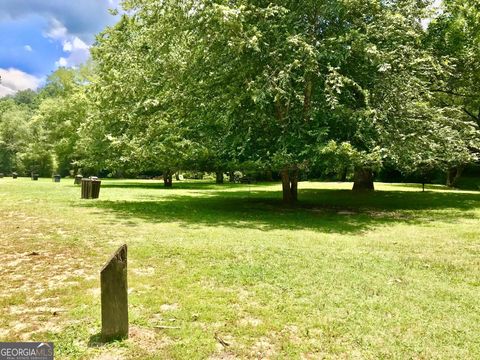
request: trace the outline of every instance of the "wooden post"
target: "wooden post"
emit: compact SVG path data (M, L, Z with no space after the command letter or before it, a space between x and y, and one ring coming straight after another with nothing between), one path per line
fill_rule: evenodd
M102 340L106 342L114 340L128 338L128 295L127 272L127 245L125 244L119 248L105 265L101 271L101 292L102 326L101 336Z

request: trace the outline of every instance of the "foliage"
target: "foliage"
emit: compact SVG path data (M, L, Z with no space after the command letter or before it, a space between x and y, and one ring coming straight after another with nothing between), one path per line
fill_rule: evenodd
M78 69L58 68L39 92L25 91L0 102L3 107L0 128L5 134L0 141L3 172L15 167L27 169L40 162L64 175L84 169L88 172L108 171L112 176L132 176L142 172L171 174L179 170L218 172L235 171L280 171L295 188L299 170L321 168L325 172L346 172L362 168L377 172L386 161L405 174L422 172L426 168L443 170L477 161L480 147L480 110L479 95L480 33L474 1L445 0L443 12L433 19L426 30L421 21L431 16L428 0L399 0L380 2L375 0L303 1L223 0L202 2L187 0L178 1L126 0L121 2L124 11L117 24L100 33L92 50L93 60Z
M78 70L61 68L56 71L48 78L47 83L38 96L43 99L42 100L35 114L33 121L38 122L45 132L46 141L55 155L57 163L57 167L56 171L60 173L64 176L78 171L79 166L79 162L84 156L80 147L78 129L84 122L87 115L87 109L88 105L85 93L86 89L85 85L91 79L92 73L91 65L88 64Z
M116 26L106 29L99 37L92 53L98 66L98 77L92 85L91 98L96 110L86 127L93 136L91 142L110 155L103 162L109 168L151 168L155 165L162 169L194 168L211 171L255 164L257 169L303 169L321 161L332 143L348 143L355 159L350 159L355 166L376 169L387 158L404 171L411 172L426 161L441 166L457 157L465 161L475 160L471 150L478 136L474 127L456 116L456 107L435 102L433 87L443 83L442 75L452 68L425 45L426 34L420 20L428 16L428 3L411 0L380 3L376 1L303 2L225 1L213 2L132 0L122 2L126 12Z
M444 152L440 158L445 168L467 164L473 161L477 161L480 151L480 137L478 131L480 124L480 30L478 19L480 14L477 2L469 0L444 0L443 13L434 19L429 27L428 35L425 40L425 45L431 47L436 56L449 65L448 70L442 74L441 81L431 88L435 95L433 102L457 110L449 113L444 121L454 131L446 134L444 129L439 129L444 133L438 134L440 142L444 145Z
M31 113L26 107L16 104L13 99L4 99L0 101L0 172L5 173L9 173L20 170L19 168L20 162L19 155L25 148L31 138L29 125L28 121Z
M78 161L82 156L78 147L78 138L77 130L86 117L85 83L90 80L91 65L87 65L79 69L71 69L61 68L50 75L44 87L37 93L30 90L21 91L14 95L0 100L0 171L9 173L15 171L28 176L32 172L37 172L42 176L50 176L54 173L59 172L63 175L67 175L78 167Z

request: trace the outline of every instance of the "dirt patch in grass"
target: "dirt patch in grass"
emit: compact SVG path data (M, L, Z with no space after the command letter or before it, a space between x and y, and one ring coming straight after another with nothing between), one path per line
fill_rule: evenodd
M230 353L223 351L213 355L208 358L210 360L232 360L239 359L238 357L231 353Z
M84 257L81 252L76 249L51 241L52 232L57 233L58 229L53 228L39 218L16 212L7 212L0 215L0 221L4 227L3 234L0 238L0 257L2 261L0 268L0 275L3 285L0 289L0 301L3 315L0 321L0 339L23 340L28 340L36 333L45 332L58 333L69 323L67 314L68 309L62 306L62 297L67 295L74 289L79 287L80 282L92 280L96 277L94 265Z
M262 320L250 317L245 317L241 319L238 322L240 326L246 326L257 327L262 324Z
M177 311L179 309L179 305L175 303L173 304L164 304L160 306L160 311L165 312Z
M249 355L253 358L262 359L268 359L273 358L277 354L277 350L274 342L268 337L262 337L256 341L253 346Z
M158 350L162 349L170 345L174 342L173 340L164 334L159 331L154 330L142 327L132 326L129 331L129 337L128 342L132 343L141 348L148 351L153 354Z

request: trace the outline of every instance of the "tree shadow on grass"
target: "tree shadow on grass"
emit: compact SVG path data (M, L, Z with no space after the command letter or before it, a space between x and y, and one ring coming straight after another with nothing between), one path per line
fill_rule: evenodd
M248 228L264 230L288 229L295 230L305 229L329 233L357 233L379 226L398 223L426 224L432 221L454 222L461 218L479 218L478 214L471 210L480 209L480 194L474 194L451 192L427 192L383 191L357 194L347 190L317 190L307 189L301 191L299 204L294 207L283 206L278 192L270 191L256 191L254 187L252 191L230 191L226 192L210 190L193 195L177 195L171 192L145 196L137 201L96 201L85 205L94 207L114 213L120 221L130 221L138 219L154 223L182 222L184 226L223 226L235 228Z

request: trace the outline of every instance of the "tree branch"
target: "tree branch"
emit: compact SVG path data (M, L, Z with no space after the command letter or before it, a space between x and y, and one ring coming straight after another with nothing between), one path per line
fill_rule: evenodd
M476 96L470 95L469 95L458 93L454 91L438 89L430 89L432 90L430 91L443 93L456 96L471 98L473 98Z
M480 120L480 118L476 116L465 108L461 109L469 116L475 120L477 122L479 122Z

